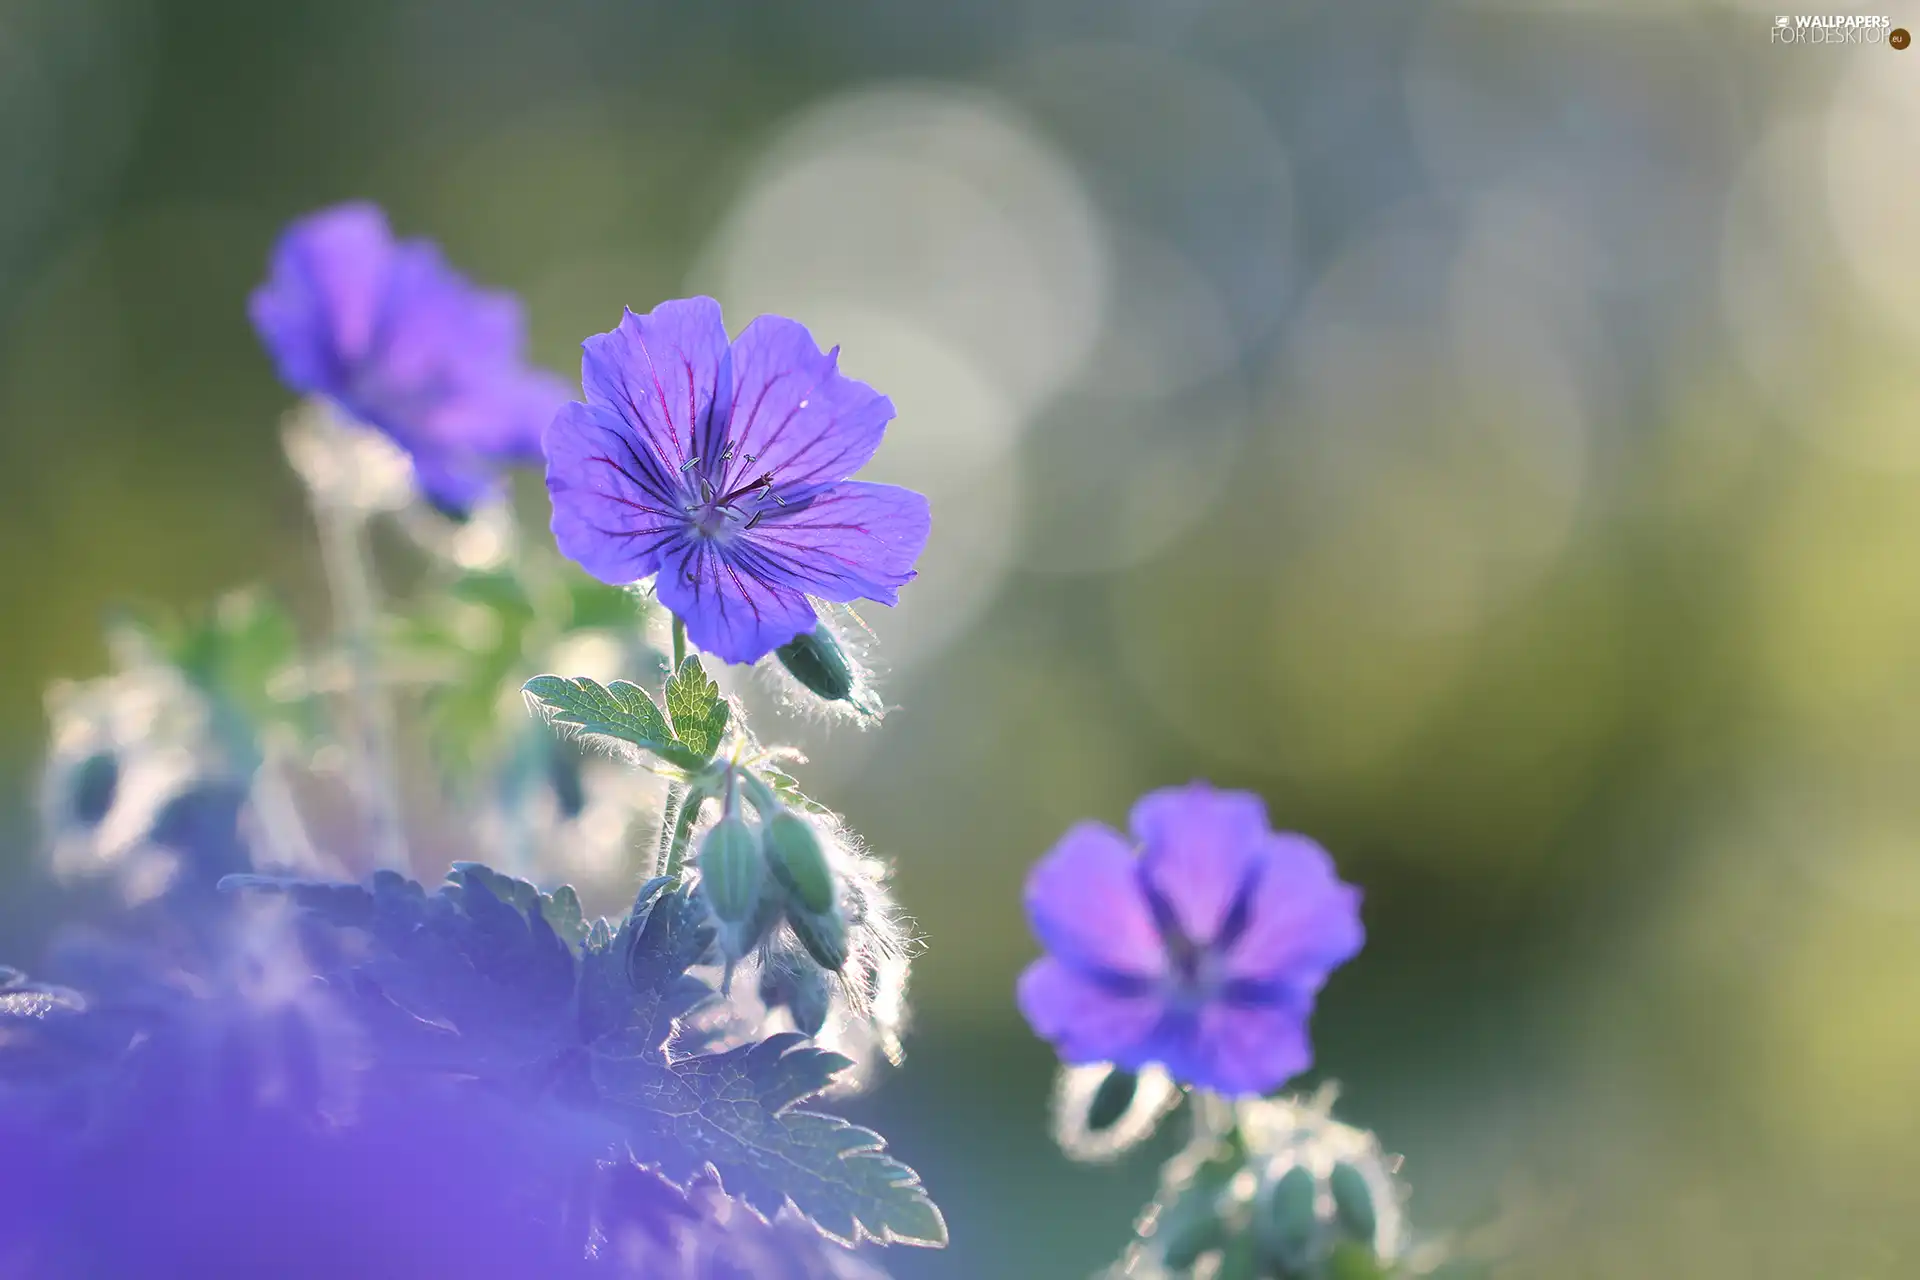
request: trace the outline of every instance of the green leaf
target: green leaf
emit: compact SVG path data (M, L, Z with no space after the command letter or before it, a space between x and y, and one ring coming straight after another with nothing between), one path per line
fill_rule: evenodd
M712 988L687 972L705 957L714 935L703 907L667 877L656 877L639 890L633 909L616 933L602 922L588 934L583 948L578 1007L581 1038L611 1053L665 1054L675 1041L677 1023L712 997Z
M249 769L259 756L258 735L269 726L280 726L301 741L311 740L320 728L319 706L311 694L288 698L274 687L281 676L295 668L302 658L298 632L289 614L270 598L252 591L235 591L221 598L210 611L181 622L157 616L131 622L210 700L216 734L235 765Z
M720 744L730 719L731 707L720 694L717 684L708 678L697 655L690 654L665 686L667 712L671 719L674 735L704 762L711 759Z
M828 817L838 816L829 807L807 796L801 789L797 779L777 768L762 764L757 770L781 801L789 807Z
M1342 1241L1335 1245L1328 1259L1326 1270L1327 1280L1390 1280L1391 1272L1375 1256L1371 1248L1351 1241Z
M846 1057L809 1047L801 1034L785 1033L723 1053L684 1059L668 1068L651 1059L595 1055L591 1070L604 1106L616 1107L638 1139L636 1149L660 1151L667 1176L686 1181L708 1163L720 1172L727 1190L770 1216L789 1200L829 1233L851 1242L867 1236L884 1243L944 1246L948 1237L943 1217L911 1169L884 1153L882 1136L837 1117L798 1109L797 1104L821 1092L851 1063Z
M586 735L616 739L646 749L685 769L697 769L711 757L711 748L703 752L676 737L658 706L644 689L623 680L604 686L586 677L542 675L525 682L524 691L539 702L554 723L573 728Z
M770 1219L789 1201L834 1238L944 1245L946 1224L912 1170L887 1154L880 1135L833 1116L802 1109L852 1063L789 1033L715 1053L701 1051L728 1028L700 1014L712 1007L715 991L690 970L714 958L707 909L693 892L662 877L647 883L617 930L598 919L582 931L577 901L567 889L551 894L477 864L460 863L433 895L392 872L376 875L370 888L234 875L223 887L283 892L319 920L360 932L365 943L337 949L341 969L326 975L329 984L362 1021L376 1053L393 1066L469 1080L516 1100L531 1121L549 1123L568 1144L583 1173L611 1161L641 1159L684 1187L715 1170L728 1192Z

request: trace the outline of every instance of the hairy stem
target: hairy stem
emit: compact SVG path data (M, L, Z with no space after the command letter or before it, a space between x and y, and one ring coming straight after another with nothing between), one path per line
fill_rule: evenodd
M695 793L682 803L673 827L671 838L660 873L676 881L680 878L692 832L704 803L705 797Z
M658 876L665 874L669 855L678 818L685 801L687 789L683 783L669 782L661 814L661 823L656 842L651 875Z
M313 511L320 534L324 567L334 608L336 629L349 666L357 748L353 769L356 792L371 830L374 854L378 866L406 872L408 862L397 787L397 758L392 711L379 678L374 632L377 621L376 591L363 511L316 498Z
M675 614L672 621L673 670L677 672L684 663L686 656L686 632L684 620Z

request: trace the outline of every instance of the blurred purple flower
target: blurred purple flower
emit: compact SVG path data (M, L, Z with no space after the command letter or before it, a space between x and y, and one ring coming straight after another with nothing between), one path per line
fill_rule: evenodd
M1306 1026L1315 996L1330 972L1357 953L1363 941L1358 890L1340 881L1325 850L1304 836L1272 832L1259 797L1197 784L1150 793L1134 805L1130 822L1139 855L1119 833L1090 821L1073 827L1029 875L1025 899L1032 927L1048 952L1021 976L1017 994L1024 1017L1070 1063L1112 1062L1133 1070L1157 1062L1178 1080L1229 1095L1266 1093L1312 1065Z
M423 492L441 506L464 512L487 491L499 463L538 460L540 432L569 394L562 379L523 364L524 333L520 304L511 294L480 289L446 265L434 244L424 240L395 241L380 209L358 201L324 209L292 223L274 247L269 278L250 298L250 316L283 381L298 392L326 397L352 417L381 430L410 454Z
M815 627L814 597L842 603L862 597L893 605L929 535L930 519L926 498L903 488L848 480L875 452L894 410L889 400L837 371L838 348L823 355L804 326L770 314L754 319L730 345L716 301L696 298L663 303L645 317L628 311L617 328L583 343L584 403L568 404L544 437L555 536L561 549L599 579L622 585L657 574L656 593L700 648L730 662L751 662Z

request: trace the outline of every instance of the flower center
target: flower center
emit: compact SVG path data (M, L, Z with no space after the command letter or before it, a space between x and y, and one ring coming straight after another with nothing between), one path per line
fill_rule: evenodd
M696 479L697 499L684 507L696 532L707 539L724 539L754 527L763 516L766 500L770 498L776 506L786 506L786 501L774 490L775 474L769 470L724 491L717 490L712 481L702 474ZM729 440L720 456L722 478L734 459L735 445ZM682 473L691 472L701 465L702 459L694 456L681 466ZM756 459L750 454L742 457L747 468L738 479L744 479Z
M1227 971L1226 958L1250 924L1253 892L1258 880L1258 867L1251 868L1236 887L1213 938L1203 941L1191 937L1170 901L1153 882L1142 864L1136 875L1159 934L1168 960L1166 987L1168 998L1190 1009L1211 1002L1226 992L1232 981Z
M1168 984L1170 997L1183 1004L1200 1005L1210 1001L1221 989L1225 976L1219 957L1213 948L1193 942L1177 924L1170 930L1163 929L1163 940L1169 960Z

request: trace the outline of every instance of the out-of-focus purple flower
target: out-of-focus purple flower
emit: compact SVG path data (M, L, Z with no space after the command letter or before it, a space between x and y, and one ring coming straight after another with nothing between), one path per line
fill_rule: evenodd
M523 363L524 334L520 303L510 294L480 289L446 265L435 245L423 240L395 241L379 208L358 201L327 208L292 223L273 249L269 278L250 298L249 313L283 380L296 391L328 398L352 417L381 430L410 453L422 491L439 505L465 511L487 491L499 463L538 460L540 434L569 391L561 379Z
M1358 890L1340 881L1325 850L1304 836L1271 831L1263 802L1250 793L1222 791L1199 783L1149 793L1131 811L1132 842L1099 823L1074 826L1030 874L1025 897L1031 925L1049 953L1029 967L1019 982L1018 1001L1029 1023L1069 1063L1112 1062L1134 1070L1156 1063L1185 1083L1232 1095L1265 1093L1312 1065L1307 1025L1315 996L1330 972L1357 953L1363 941Z
M616 329L585 341L582 380L587 401L562 408L544 436L555 533L561 550L603 581L625 584L656 575L656 593L700 648L730 662L752 662L816 626L812 597L841 603L862 597L893 605L927 539L930 518L925 497L898 487L848 480L876 451L894 408L884 396L837 372L837 348L823 355L804 326L783 317L761 315L729 343L718 304L708 297L665 302L643 317L629 311Z

